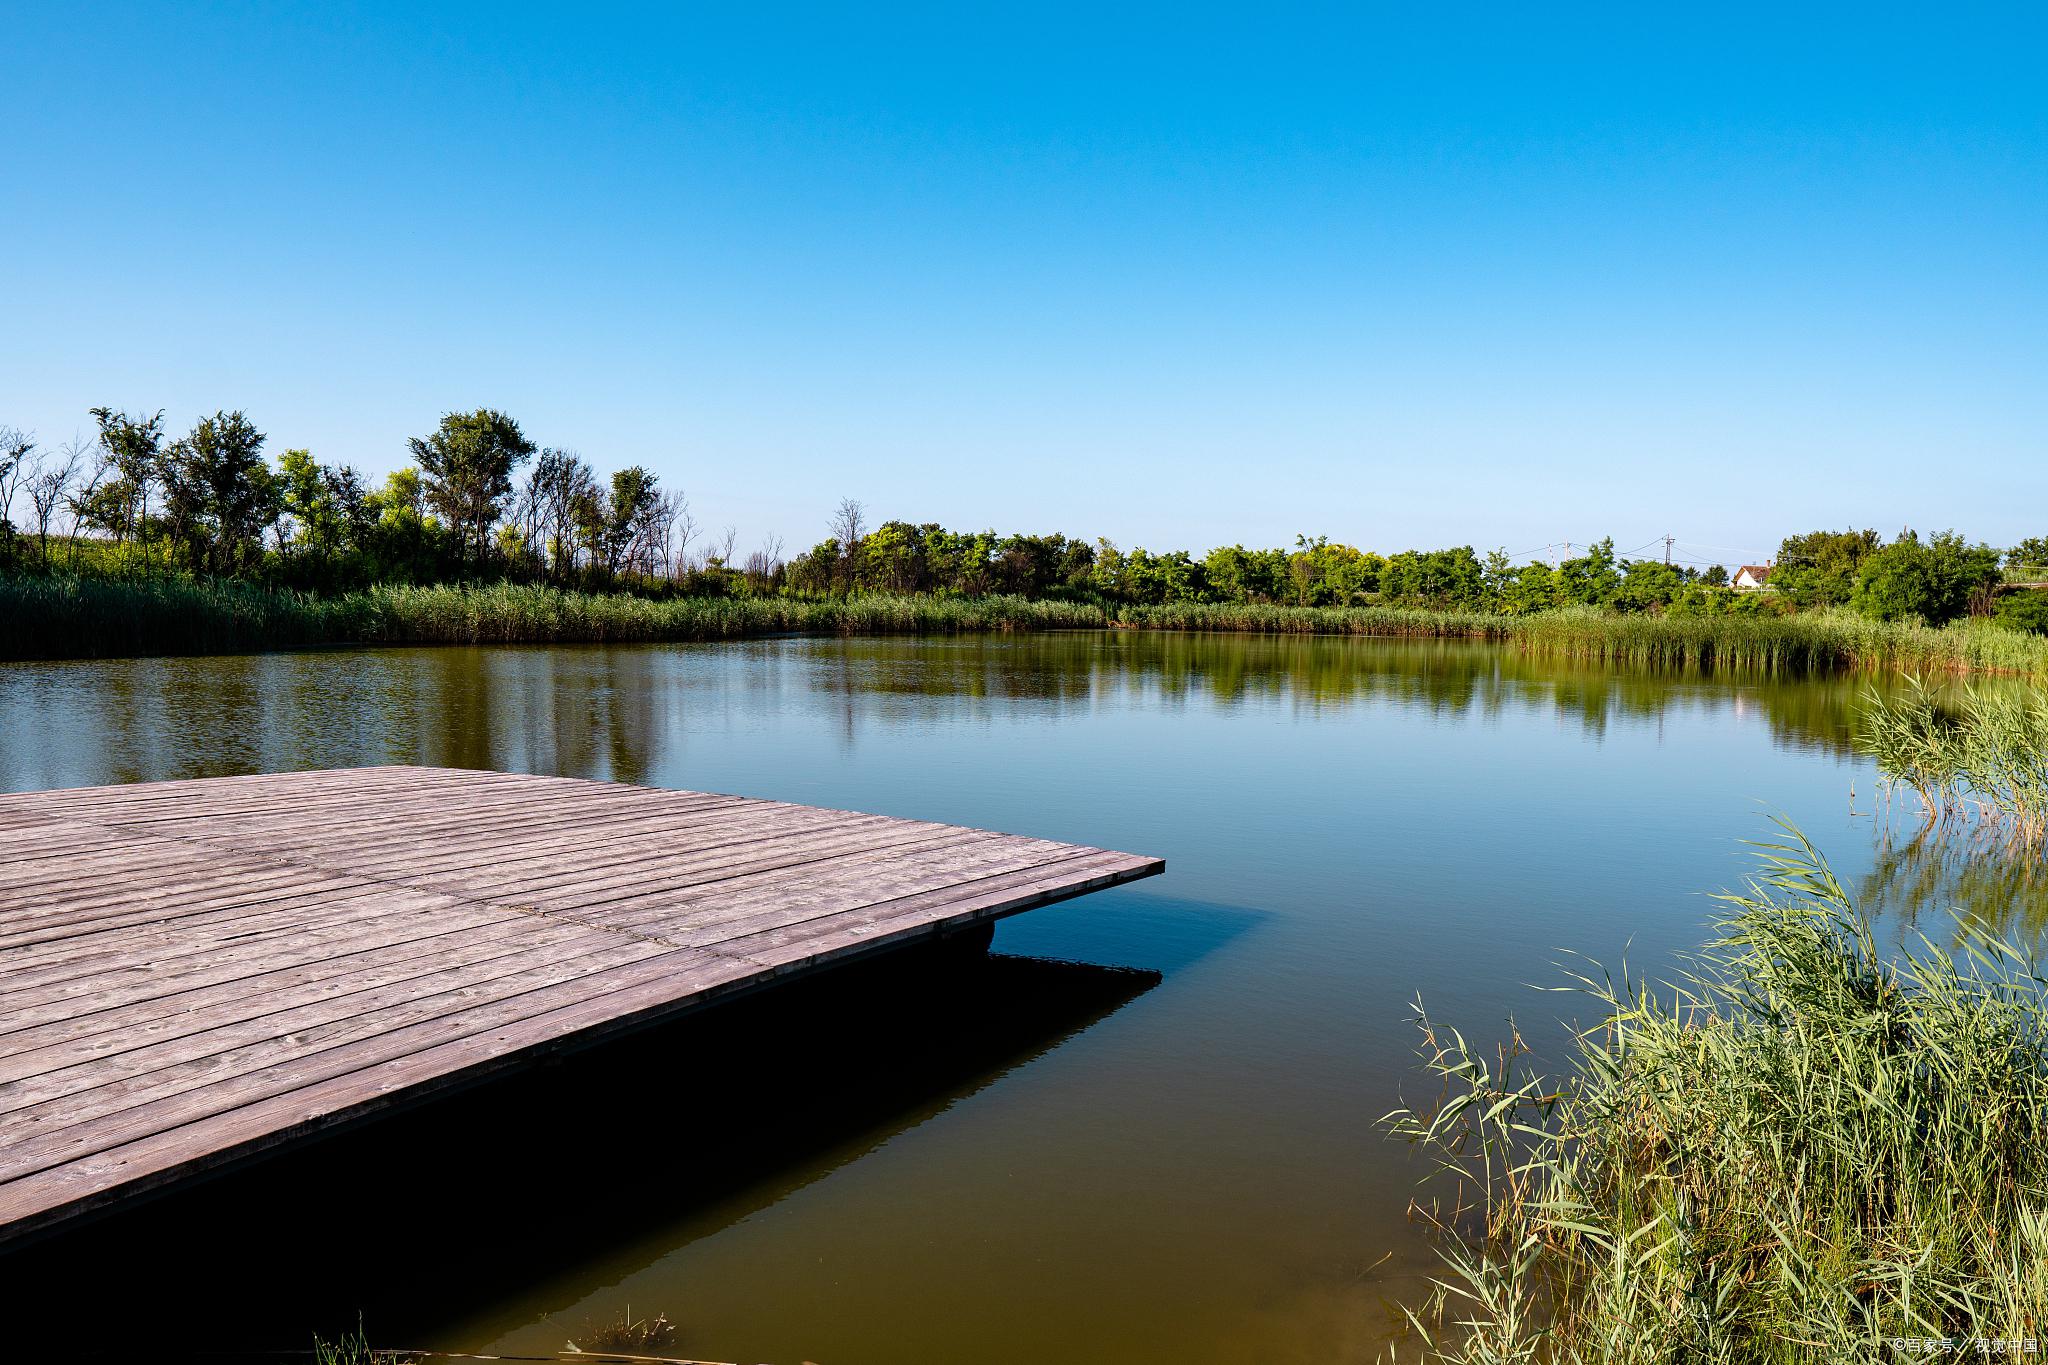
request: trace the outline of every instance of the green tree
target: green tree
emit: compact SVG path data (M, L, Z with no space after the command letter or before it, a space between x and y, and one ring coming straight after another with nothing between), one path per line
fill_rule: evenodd
M117 478L106 482L76 500L74 508L78 523L82 529L103 533L118 542L124 539L131 527L134 491L127 481Z
M1485 571L1472 547L1464 546L1434 551L1404 551L1387 558L1378 572L1378 585L1381 596L1396 601L1443 608L1467 608L1479 605L1487 598Z
M884 523L866 536L862 544L857 579L861 587L903 593L928 590L933 586L924 528L906 522L893 520Z
M1523 615L1551 609L1561 604L1555 569L1548 564L1533 561L1511 571L1501 579L1498 588L1498 608L1510 614Z
M921 527L927 562L935 587L968 595L978 595L991 590L995 580L995 561L1000 541L993 529L969 533L953 533L935 525Z
M332 555L341 548L343 533L341 518L324 470L305 448L288 449L279 460L277 478L283 513L290 518L290 529L280 548L288 555Z
M1865 559L1859 569L1851 600L1857 611L1884 621L1916 616L1935 626L1963 616L1981 594L1988 610L1990 591L1999 579L1999 551L1985 545L1971 545L1953 531L1944 531L1924 543L1911 531Z
M328 467L319 463L305 449L291 449L279 458L276 480L281 509L278 540L283 578L302 586L330 587L363 580L378 514L374 496L365 488L360 473L350 466Z
M1687 587L1686 575L1681 568L1656 560L1629 561L1624 567L1622 582L1611 601L1618 608L1628 611L1642 611L1663 608L1673 602Z
M1288 591L1288 554L1282 550L1248 550L1240 544L1212 549L1203 562L1205 575L1211 591L1219 600L1244 603L1266 603L1280 600Z
M2014 629L2040 634L2048 634L2048 590L2020 589L2003 593L1997 599L1993 617L2000 623Z
M418 470L407 465L389 474L381 488L362 496L362 504L355 514L361 526L352 540L362 553L366 575L377 581L427 582L436 580L452 569L459 569L461 554L448 532L428 513L424 486Z
M373 506L379 520L390 525L426 525L429 521L424 484L417 469L406 465L388 474L382 488L372 495Z
M2048 579L2048 537L2031 537L2022 540L2007 552L2006 562L2010 568L2037 571L2029 576Z
M1327 537L1297 536L1295 552L1285 557L1287 590L1295 605L1344 605L1379 589L1387 561L1344 544L1330 542ZM1452 574L1461 584L1468 576L1462 562L1450 565Z
M1613 603L1621 592L1623 576L1615 561L1612 537L1607 537L1589 547L1584 555L1562 561L1555 572L1559 594L1565 602L1584 605L1607 605Z
M166 520L175 546L196 573L225 577L246 572L261 560L261 534L282 512L277 481L261 454L265 438L241 412L220 412L199 420L189 434L165 449L162 461Z
M512 418L496 410L480 408L471 413L448 413L433 434L409 439L408 445L421 473L427 504L455 531L463 556L473 564L482 564L490 548L492 531L513 488L512 473L537 450Z
M1122 557L1119 577L1123 598L1134 603L1151 605L1205 601L1206 584L1201 564L1182 549L1155 555L1141 547Z
M632 561L645 559L644 551L651 520L661 500L655 476L637 464L614 473L608 490L600 495L587 496L582 500L593 556L606 574L615 574Z
M100 443L118 476L104 487L119 490L102 511L107 519L103 524L119 541L132 534L146 547L151 496L164 477L163 411L143 419L103 406L89 410L98 425Z
M1802 608L1846 604L1853 596L1863 562L1880 549L1882 542L1875 529L1817 532L1787 537L1781 542L1771 574L1771 586Z
M1084 587L1093 565L1094 549L1085 542L1071 541L1061 533L1046 535L1013 535L996 542L993 566L996 590L1035 598Z
M574 566L580 539L578 513L599 491L592 467L571 451L550 448L540 451L519 498L518 515L523 531L522 544L527 555L542 560L550 577L564 577Z

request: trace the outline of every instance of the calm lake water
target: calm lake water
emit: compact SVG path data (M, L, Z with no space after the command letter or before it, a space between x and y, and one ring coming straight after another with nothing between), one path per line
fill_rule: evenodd
M1656 971L1702 939L1712 891L1738 882L1771 810L1795 819L1872 899L1889 942L1917 927L1941 938L1957 898L2037 924L2032 885L1870 820L1872 772L1848 747L1860 682L1747 683L1647 676L1532 661L1479 644L1112 633L938 640L794 641L683 647L392 650L0 666L0 785L14 789L397 761L608 778L951 821L1165 856L1165 877L1004 921L989 961L961 974L906 961L796 985L334 1141L21 1253L0 1267L10 1324L61 1337L87 1321L93 1345L292 1346L363 1316L379 1343L502 1352L557 1348L589 1322L662 1311L681 1327L672 1351L729 1362L1327 1362L1369 1357L1430 1262L1405 1210L1421 1168L1374 1126L1405 1095L1420 1100L1410 1002L1482 1039L1513 1017L1552 1056L1571 997L1538 993L1570 953Z

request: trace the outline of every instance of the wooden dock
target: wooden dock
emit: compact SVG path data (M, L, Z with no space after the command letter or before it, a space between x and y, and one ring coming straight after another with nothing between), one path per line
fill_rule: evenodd
M1159 859L951 826L725 796L545 777L410 767L376 767L0 795L0 1242L12 1239L559 1050L591 1043L777 978L1158 873Z

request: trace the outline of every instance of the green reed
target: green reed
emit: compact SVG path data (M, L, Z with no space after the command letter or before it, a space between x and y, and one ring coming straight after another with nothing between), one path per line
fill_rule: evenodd
M1289 635L1355 635L1388 637L1506 639L1515 630L1516 618L1493 613L1384 606L1334 607L1296 607L1267 604L1171 603L1152 606L1123 606L1116 609L1117 624L1134 629L1205 631Z
M795 634L946 634L1104 627L1110 618L1094 605L1004 597L965 599L890 596L814 601L775 597L651 599L624 594L591 594L538 585L386 586L330 597L235 583L204 583L175 578L112 580L50 576L0 579L0 658L19 659L239 652L333 644L523 644L687 642Z
M1422 1015L1427 1069L1444 1087L1438 1104L1389 1115L1392 1129L1437 1156L1446 1270L1431 1301L1412 1311L1408 1355L1441 1362L1766 1363L1893 1358L1897 1339L2036 1340L2048 1333L2048 981L2024 949L1966 926L1955 950L1926 941L1896 960L1879 955L1865 921L1816 850L1787 825L1785 841L1762 845L1758 876L1718 923L1718 936L1677 984L1660 988L1580 974L1566 988L1592 1000L1601 1018L1580 1035L1573 1070L1561 1083L1530 1074L1518 1042L1490 1058Z
M0 659L232 652L340 643L418 644L664 642L731 639L780 634L884 635L1105 628L1499 641L1527 655L1671 671L1794 676L1854 670L1989 671L2048 677L2048 639L1980 621L1936 629L1878 622L1840 611L1780 617L1647 615L1580 607L1523 616L1394 606L1292 607L1264 604L1116 605L997 596L977 598L889 595L817 600L784 597L656 598L524 584L385 586L331 596L165 575L120 577L54 574L0 577Z
M2048 835L2048 694L2029 687L1966 687L1954 705L1945 705L1917 678L1893 698L1869 691L1855 737L1857 747L1875 760L1887 790L1905 789L1915 794L1928 821L1943 822L1974 816L1993 831L2011 834L2030 846Z
M1839 609L1775 617L1618 614L1580 607L1521 618L1513 636L1518 646L1539 653L1656 668L1790 676L1856 670L1907 669L1926 672L2048 674L2048 638L2011 630L1990 622L1968 621L1937 629L1911 623L1886 623Z

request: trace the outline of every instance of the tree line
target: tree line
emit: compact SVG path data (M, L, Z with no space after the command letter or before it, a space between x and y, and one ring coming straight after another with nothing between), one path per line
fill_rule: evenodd
M1797 534L1782 541L1765 592L1734 591L1727 568L1617 556L1611 536L1557 562L1513 562L1502 549L1480 554L1469 546L1383 555L1319 537L1298 536L1292 548L1219 547L1198 558L1184 550L1155 552L1052 535L1000 535L894 521L866 530L859 503L843 503L829 536L787 564L786 583L807 594L872 592L1011 593L1154 605L1174 603L1267 603L1303 606L1394 604L1521 615L1571 606L1694 614L1779 614L1802 609L1848 607L1884 621L1915 617L1937 625L1968 615L1995 615L2012 625L2048 632L2048 592L2001 592L2010 571L2033 570L2048 580L2048 537L2032 538L2004 552L1948 531L1925 538L1908 529L1888 544L1874 530Z
M682 589L751 574L763 588L779 563L778 544L735 565L732 531L721 542L704 536L682 491L665 489L653 473L635 464L603 478L573 450L539 447L511 417L490 408L445 415L434 430L406 442L411 461L374 486L353 466L322 464L306 449L287 449L273 462L263 453L268 439L240 410L202 417L181 437L166 433L163 413L135 414L104 407L93 409L94 435L48 450L15 428L0 428L0 561L18 567L104 571L176 570L207 578L253 578L301 588L334 590L392 581L420 583L510 577L601 587Z
M1948 531L1924 538L1909 529L1888 543L1873 530L1814 531L1783 540L1765 592L1732 591L1726 568L1617 556L1611 537L1554 563L1459 547L1386 554L1303 534L1289 547L1154 551L1058 534L1002 534L891 520L872 527L859 501L841 502L822 541L785 562L775 538L739 561L734 530L707 538L683 495L637 464L603 477L575 451L537 445L509 415L487 408L445 415L431 432L407 440L410 462L373 486L351 465L324 465L302 448L266 458L267 437L240 410L201 417L184 436L169 436L162 416L99 408L92 437L45 451L21 431L0 427L0 562L16 567L94 571L167 568L204 577L249 578L323 591L376 583L515 579L672 595L1008 594L1126 604L1214 603L1337 606L1377 603L1522 614L1570 606L1692 614L1765 613L1844 606L1887 621L1917 616L1935 625L1973 613L2048 632L2048 592L2000 592L2008 576L2048 577L2048 536L2001 551Z

